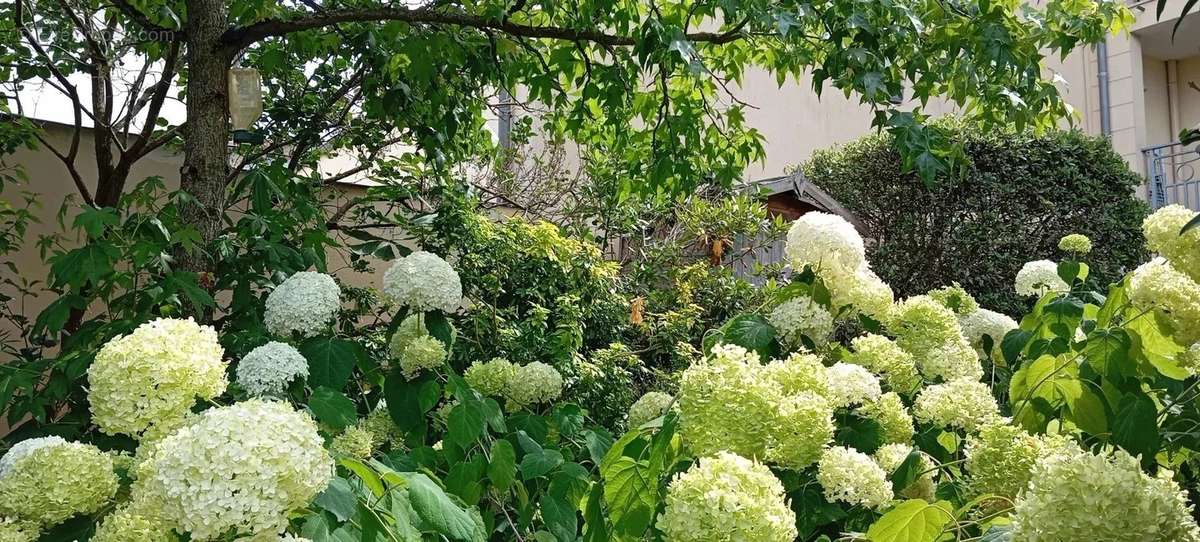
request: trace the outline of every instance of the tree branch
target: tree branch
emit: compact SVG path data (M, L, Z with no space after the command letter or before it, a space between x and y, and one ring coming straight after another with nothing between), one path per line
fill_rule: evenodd
M186 34L181 30L169 28L153 23L146 14L142 12L127 0L113 0L113 5L128 17L146 30L152 32L169 33L175 35L177 39L182 37Z
M290 33L344 23L379 21L401 21L418 24L449 25L482 30L496 30L516 37L557 39L571 41L585 41L607 46L633 46L638 41L633 37L606 33L595 29L580 29L552 26L536 26L511 22L505 19L495 19L462 12L439 11L425 7L413 9L402 7L381 7L377 8L328 10L320 13L307 13L291 19L269 19L246 26L231 29L222 36L221 41L228 47L239 50L265 38L285 35ZM723 33L703 32L690 33L685 36L691 41L719 44L739 40L742 36L741 25Z

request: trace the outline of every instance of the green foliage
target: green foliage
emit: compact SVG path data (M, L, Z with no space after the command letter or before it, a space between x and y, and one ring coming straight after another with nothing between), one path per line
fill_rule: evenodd
M833 195L865 224L869 231L863 235L877 239L867 250L875 271L901 296L915 295L956 281L986 307L1010 314L1023 314L1029 304L1013 292L1013 277L1025 262L1058 256L1057 241L1069 232L1087 234L1097 248L1092 255L1093 280L1100 286L1116 280L1146 258L1138 228L1148 209L1133 193L1142 181L1111 148L1106 140L1072 132L1049 132L1043 135L985 130L971 124L944 125L954 139L961 142L969 162L961 171L941 176L930 186L903 170L901 158L891 146L891 136L869 136L839 148L819 152L802 168L806 176Z

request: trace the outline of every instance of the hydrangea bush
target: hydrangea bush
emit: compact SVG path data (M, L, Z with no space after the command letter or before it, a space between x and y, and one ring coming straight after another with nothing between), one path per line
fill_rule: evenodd
M1187 490L1196 487L1197 356L1200 302L1190 246L1163 233L1188 223L1195 214L1168 207L1146 219L1147 243L1161 255L1101 293L1090 286L1084 239L1065 239L1063 262L1035 262L1014 279L1014 290L1038 296L1032 312L1015 319L982 306L956 284L899 300L871 271L858 233L842 219L812 212L794 225L786 248L795 272L789 282L764 287L763 302L706 334L703 351L677 373L646 381L589 374L589 363L606 371L635 367L637 353L614 345L574 364L463 355L488 350L477 332L460 329L479 320L450 256L416 251L395 263L380 286L392 301L383 322L333 324L343 291L331 277L303 271L265 294L262 341L239 358L224 351L217 329L187 319L158 318L106 342L87 369L86 403L94 425L65 439L46 424L44 436L16 441L0 459L0 540L193 541L597 541L618 540L779 542L835 539L877 542L1155 540L1200 541ZM532 304L521 309L532 318L547 308Z

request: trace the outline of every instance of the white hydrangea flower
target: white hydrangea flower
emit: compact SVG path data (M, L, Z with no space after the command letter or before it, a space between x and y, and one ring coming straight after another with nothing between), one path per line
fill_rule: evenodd
M864 265L853 273L840 273L832 271L822 271L821 276L831 295L831 304L836 310L849 305L850 309L839 316L848 317L861 313L878 320L884 316L895 300L894 291L876 273Z
M958 319L965 337L982 357L983 338L985 335L991 338L993 345L993 354L998 353L1004 336L1010 331L1019 328L1018 323L1010 317L1001 313L981 308Z
M788 504L782 484L767 467L759 463L728 452L720 452L714 456L701 458L686 471L677 475L669 484L665 501L665 509L656 522L656 527L663 532L664 540L672 542L792 542L799 536L795 524L795 516Z
M983 377L983 368L980 362L977 351L963 338L958 338L947 342L929 351L921 359L920 367L921 373L930 379L940 378L944 381L949 381L961 379L978 380Z
M808 296L797 296L778 305L768 316L768 321L775 329L779 331L784 341L790 344L799 344L801 335L807 336L816 344L824 344L832 333L834 328L834 320L832 314Z
M533 362L517 368L514 377L509 381L505 396L516 406L525 406L552 401L561 394L564 383L562 376L555 368L547 364L539 362Z
M881 435L886 443L906 443L910 442L915 432L914 423L911 416L900 397L894 392L889 392L880 396L877 400L866 403L854 410L861 417L875 421L880 427Z
M677 405L680 413L680 434L688 448L698 455L712 455L722 451L730 451L745 457L763 458L770 433L774 429L782 392L787 385L776 382L774 371L765 370L757 354L738 345L715 345L709 356L690 365L680 375Z
M833 407L824 397L812 392L803 391L793 395L781 398L775 418L769 430L768 441L765 457L769 462L796 470L802 470L819 459L824 449L833 439L836 428L833 419Z
M786 396L795 395L802 392L812 392L824 397L829 395L828 370L823 364L820 357L809 352L804 351L791 354L786 359L770 361L765 368L766 377L774 382L778 387L778 391Z
M875 401L881 396L882 390L878 377L862 366L842 362L838 362L827 369L828 387L828 398L835 407L843 407Z
M276 287L268 296L265 303L264 323L268 331L280 337L290 337L294 332L306 337L318 335L326 331L340 308L340 289L332 277L322 273L303 271L294 274Z
M236 377L238 384L252 396L278 396L283 394L291 383L308 377L309 373L307 361L300 352L289 344L273 341L251 350L236 366Z
M1200 341L1200 286L1185 274L1181 272L1165 259L1158 257L1140 266L1132 273L1129 283L1129 296L1132 303L1141 310L1156 309L1158 314L1169 322L1174 329L1174 337L1180 344L1189 344Z
M1065 235L1060 240L1058 246L1061 250L1077 255L1084 255L1092 251L1093 246L1092 242L1087 236L1076 233Z
M894 340L881 335L867 334L851 340L852 353L846 358L847 362L862 366L880 376L891 390L907 395L915 391L922 383L913 355L901 348Z
M840 501L855 505L862 505L869 508L880 508L893 500L894 494L886 472L869 456L848 447L835 446L826 450L817 464L817 479L824 491L825 498L829 501Z
M508 389L512 380L517 375L517 366L505 359L497 357L485 362L475 362L467 368L463 375L465 380L474 389L485 396L498 396Z
M36 450L47 447L67 444L67 441L57 436L48 436L26 439L18 442L11 447L0 459L0 479L4 478L7 473L10 472L17 461L31 454Z
M630 406L627 418L629 428L636 428L665 414L674 401L674 397L669 394L657 391L651 391L646 393Z
M442 366L446 359L447 355L446 349L441 341L429 335L425 335L412 339L399 354L401 370L405 377L410 380L417 377L421 372Z
M956 380L941 384L933 385L923 389L913 405L914 416L920 421L934 424L940 427L952 427L972 432L995 421L999 416L999 408L987 385L981 382L969 380Z
M1041 459L1033 465L1029 483L1017 499L1013 516L1013 540L1028 542L1096 541L1129 542L1155 541L1200 542L1200 533L1185 492L1171 479L1150 477L1141 471L1136 459L1119 450L1110 455L1096 455L1084 450L1064 448L1057 453Z
M1067 292L1070 287L1057 273L1057 264L1049 260L1038 260L1026 263L1016 275L1015 284L1015 290L1018 295L1025 296L1041 296L1051 292Z
M1173 204L1160 208L1146 218L1142 226L1147 248L1163 257L1170 262L1172 267L1196 281L1200 282L1200 229L1192 229L1181 235L1182 228L1196 216L1196 212L1181 205Z
M284 402L253 400L204 411L195 422L164 438L138 467L134 496L158 503L163 521L180 531L190 533L192 541L212 540L227 533L246 534L280 533L287 527L289 512L305 507L315 495L326 488L333 475L333 462L312 419Z
M383 292L400 304L416 311L438 310L448 313L456 311L462 303L462 288L459 274L444 260L435 254L417 250L406 257L398 259L386 272L383 278Z
M837 215L819 212L809 212L794 221L787 234L785 251L795 269L799 270L807 265L818 271L826 270L845 273L853 272L863 266L865 259L865 248L863 240L852 224Z
M158 319L142 325L128 335L112 339L103 346L88 370L89 390L88 397L94 422L105 434L125 434L137 438L153 426L171 426L187 415L197 399L212 399L223 393L227 387L226 366L216 332L211 326L200 326L190 319Z
M111 503L119 488L118 478L114 472L113 458L92 445L75 442L39 447L18 460L0 481L0 517L15 517L24 521L35 522L46 528L59 524L73 516L90 514L100 511Z

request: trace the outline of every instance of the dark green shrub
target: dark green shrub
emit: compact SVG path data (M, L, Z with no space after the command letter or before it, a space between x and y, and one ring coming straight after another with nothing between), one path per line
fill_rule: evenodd
M1149 209L1133 193L1142 181L1104 139L1075 132L1054 132L1043 135L984 132L969 125L949 125L950 134L962 142L968 164L955 174L939 177L927 187L913 172L905 172L888 135L868 136L842 147L821 151L802 167L803 173L857 215L869 230L863 235L872 239L868 256L875 270L901 296L913 295L957 281L987 307L1010 314L1024 314L1030 301L1017 296L1012 288L1015 274L1027 260L1058 259L1057 241L1065 234L1080 233L1089 236L1096 246L1089 259L1094 279L1101 285L1113 281L1145 259L1140 224Z

